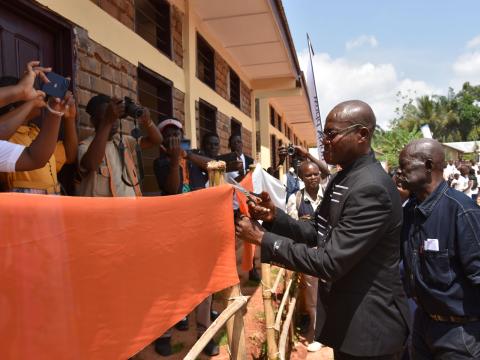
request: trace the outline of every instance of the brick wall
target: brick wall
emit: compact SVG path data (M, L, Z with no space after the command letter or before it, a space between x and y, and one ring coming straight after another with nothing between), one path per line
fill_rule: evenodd
M74 41L76 55L76 75L75 79L76 87L76 94L79 107L78 111L79 127L79 136L81 140L92 133L92 126L85 108L90 98L97 94L101 93L119 98L126 96L130 97L136 101L137 97L137 71L135 66L90 39L86 30L76 27L74 31L75 40Z
M224 154L230 152L230 150L228 146L228 141L231 131L230 117L222 113L217 111L217 117L216 121L217 133L219 135L220 141L220 154Z
M247 155L255 159L254 155L253 157L252 154L252 135L251 131L248 130L243 127L242 128L242 136L243 148L243 152Z
M97 5L113 17L131 29L134 29L134 0L90 0Z
M182 122L183 125L185 125L185 94L181 91L175 88L173 90L173 116Z
M217 52L215 52L215 89L218 94L229 101L229 81L228 83L229 77L229 66Z
M228 101L230 101L229 82L229 66L227 62L215 51L215 91L221 96ZM240 81L240 110L246 114L247 116L251 116L251 91L246 84L242 81Z
M240 107L241 111L245 113L247 116L251 116L251 91L243 81L241 81L240 84Z
M172 59L179 67L183 68L183 43L182 39L183 35L183 28L184 14L175 6L171 5L170 10L171 8L170 15L171 23L172 45Z

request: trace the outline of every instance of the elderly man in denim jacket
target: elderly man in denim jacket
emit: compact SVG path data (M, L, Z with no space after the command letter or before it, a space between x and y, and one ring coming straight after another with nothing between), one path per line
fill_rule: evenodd
M404 209L404 222L402 232L402 247L407 286L418 306L415 315L413 335L413 359L480 359L480 209L474 201L463 193L448 187L443 178L444 152L440 143L431 139L420 139L409 143L400 153L400 178L403 187L409 190L414 195Z

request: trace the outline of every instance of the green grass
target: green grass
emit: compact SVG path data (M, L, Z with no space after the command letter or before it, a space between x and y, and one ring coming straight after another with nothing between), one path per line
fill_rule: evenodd
M228 341L226 329L222 329L220 333L218 342L219 346L227 345L228 343Z

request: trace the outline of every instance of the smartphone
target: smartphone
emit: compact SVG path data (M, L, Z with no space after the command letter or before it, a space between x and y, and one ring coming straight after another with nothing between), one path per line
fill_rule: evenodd
M70 84L70 80L58 74L51 72L45 74L50 81L50 83L43 83L41 90L45 92L48 96L52 96L58 98L63 99L68 89Z
M190 150L191 144L191 143L190 139L182 139L181 142L181 148L184 150Z

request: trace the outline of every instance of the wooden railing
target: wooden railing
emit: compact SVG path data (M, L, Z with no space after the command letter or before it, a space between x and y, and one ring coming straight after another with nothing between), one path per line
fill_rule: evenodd
M285 360L288 349L288 345L293 342L294 327L293 318L296 302L297 293L296 274L281 268L279 270L272 286L270 288L272 266L268 264L262 264L262 287L266 322L267 342L267 355L269 360L280 359ZM275 316L273 296L278 293L278 288L282 278L284 279L283 295ZM284 313L287 308L287 314ZM290 342L287 341L290 337Z
M243 309L247 303L248 297L242 296L239 283L220 292L222 298L225 306L225 309L193 346L184 359L193 360L197 357L207 344L220 329L226 324L229 351L231 360L246 360L246 349L243 316ZM224 176L226 168L225 162L221 161L212 161L208 163L209 183L210 186L218 186L224 184L225 180Z

